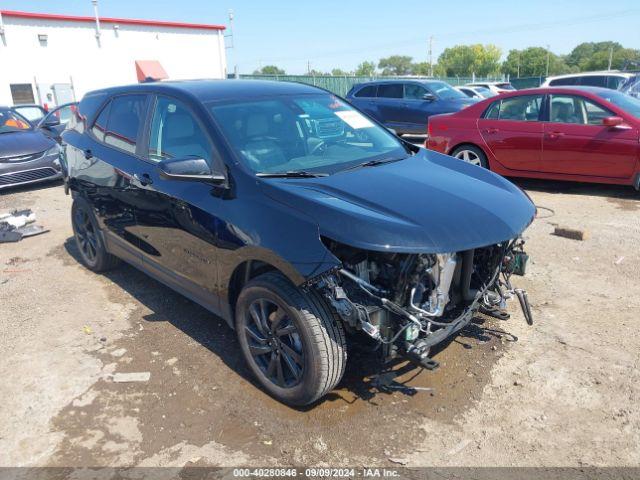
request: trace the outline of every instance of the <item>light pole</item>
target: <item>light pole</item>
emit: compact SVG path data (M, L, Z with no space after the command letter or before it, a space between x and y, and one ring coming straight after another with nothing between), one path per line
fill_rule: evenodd
M234 77L237 79L239 76L238 72L238 68L235 50L233 27L234 13L231 9L228 11L229 25L229 34L224 37L230 38L229 46L228 44L225 49L233 49L234 63Z
M102 46L101 45L101 32L99 16L98 11L98 0L92 0L93 7L95 20L96 30L95 36L97 41L98 47Z
M547 45L547 50L546 69L546 77L550 76L549 75L549 71L550 55L550 47L551 46Z

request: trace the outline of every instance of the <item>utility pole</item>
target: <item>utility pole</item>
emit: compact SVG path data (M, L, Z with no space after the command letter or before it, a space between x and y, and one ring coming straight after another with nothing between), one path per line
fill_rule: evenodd
M309 59L307 62L307 71L308 75L311 75L311 68L310 64L311 66Z
M517 78L520 78L520 66L521 58L521 54L518 50L517 70Z
M610 72L612 65L613 47L613 46L610 47L610 48L608 64L608 69Z
M550 76L549 75L549 71L550 55L550 47L551 46L547 45L547 51L546 70L546 77Z

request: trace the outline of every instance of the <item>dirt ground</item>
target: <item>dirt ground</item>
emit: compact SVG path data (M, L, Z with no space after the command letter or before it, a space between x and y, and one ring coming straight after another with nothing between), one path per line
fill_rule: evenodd
M345 379L325 400L310 408L297 411L277 403L255 386L241 358L234 334L220 319L127 265L105 275L95 275L78 264L69 218L71 200L58 184L0 194L0 213L15 208L32 208L49 233L12 244L0 244L0 466L129 466L240 465L393 466L640 466L640 337L637 329L640 306L640 195L630 188L519 181L540 207L538 220L526 231L527 249L532 259L527 277L515 279L518 286L528 289L537 324L528 327L514 301L509 322L480 318L436 356L442 367L433 373L396 365L408 385L433 388L412 394L379 392L370 384L379 367L367 351L353 351ZM551 235L555 224L589 230L589 240L577 241ZM150 372L150 380L139 383L115 383L113 373Z

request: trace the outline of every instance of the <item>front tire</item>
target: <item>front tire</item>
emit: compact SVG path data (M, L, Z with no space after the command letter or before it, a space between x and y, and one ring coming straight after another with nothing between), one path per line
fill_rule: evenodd
M85 199L78 197L73 202L71 212L74 236L82 264L94 272L103 272L111 269L117 266L121 262L118 258L107 252L96 220L90 204Z
M463 145L456 148L451 154L453 157L471 164L485 168L489 169L487 160L486 156L483 151L479 148L473 145Z
M236 307L236 330L244 358L253 374L268 393L283 403L294 406L308 405L322 397L339 383L344 373L347 355L345 336L342 326L322 298L315 292L305 292L297 288L278 272L269 272L253 279L242 289Z

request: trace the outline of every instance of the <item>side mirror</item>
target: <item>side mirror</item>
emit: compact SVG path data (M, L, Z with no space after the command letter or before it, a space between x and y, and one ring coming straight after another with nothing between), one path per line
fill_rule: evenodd
M430 102L435 100L436 99L435 95L431 94L432 93L427 93L422 96L423 100Z
M618 116L611 116L607 117L602 118L602 125L605 126L612 128L618 127L624 124L624 119Z
M224 175L212 173L208 164L203 158L193 157L185 157L187 158L172 159L161 161L158 165L161 176L168 179L179 180L199 181L203 182L212 183L217 185L225 183L226 179Z

